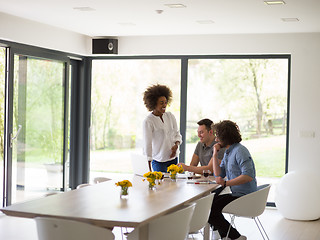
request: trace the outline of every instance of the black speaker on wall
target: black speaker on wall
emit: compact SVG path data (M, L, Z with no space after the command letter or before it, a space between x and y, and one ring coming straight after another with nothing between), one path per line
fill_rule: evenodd
M116 39L93 39L92 42L92 53L95 54L118 54L118 40Z

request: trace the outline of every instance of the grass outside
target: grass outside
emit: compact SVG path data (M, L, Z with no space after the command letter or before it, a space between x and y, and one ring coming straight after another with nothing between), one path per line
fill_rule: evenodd
M257 175L259 177L274 177L279 178L285 174L285 147L286 136L275 136L257 139L246 140L241 143L248 148L252 156L255 163ZM141 153L142 149L133 149L129 150L107 150L91 151L91 161L90 165L91 171L110 172L115 172L132 173L130 154L133 152L137 152ZM189 163L195 147L195 144L187 144L186 162Z
M255 164L256 168L257 176L262 177L282 177L285 173L286 142L286 138L285 134L280 136L276 136L257 139L247 140L242 142L249 150L251 154Z
M285 174L285 144L286 138L285 134L280 136L275 136L263 138L247 140L242 141L242 144L248 148L252 156L255 163L257 175L259 177L274 177L279 178ZM132 173L131 159L130 158L131 153L136 152L141 153L142 149L122 149L120 150L105 150L91 151L90 160L90 167L91 171L104 172L113 172ZM54 162L54 160L44 154L38 149L34 149L26 153L26 163L31 165L36 164L36 165L46 163ZM186 164L190 163L191 158L196 145L196 143L188 143L186 149ZM0 164L2 164L1 159Z

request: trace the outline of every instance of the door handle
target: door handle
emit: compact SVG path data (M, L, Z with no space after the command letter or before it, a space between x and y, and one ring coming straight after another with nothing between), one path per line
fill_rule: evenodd
M15 140L18 136L22 128L22 125L18 125L18 129L16 134L13 138L13 134L11 132L10 141L10 146L12 149L13 144L13 140Z

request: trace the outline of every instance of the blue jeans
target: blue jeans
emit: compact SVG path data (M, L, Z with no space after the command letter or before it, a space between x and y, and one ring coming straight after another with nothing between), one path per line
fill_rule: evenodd
M152 161L152 167L153 171L156 171L167 172L167 167L168 167L172 164L177 164L178 162L178 158L176 157L175 159L165 162L159 162L155 160Z

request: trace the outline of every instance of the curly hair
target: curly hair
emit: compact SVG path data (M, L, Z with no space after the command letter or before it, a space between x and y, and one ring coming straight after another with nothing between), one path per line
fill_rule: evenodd
M212 129L213 129L215 134L224 145L232 145L232 144L241 142L242 138L241 139L241 134L238 126L236 123L229 120L225 120L223 121L219 121L221 122L212 125Z
M168 106L171 102L172 98L172 92L167 86L158 84L156 84L147 88L145 92L143 97L144 103L146 107L149 111L153 111L156 107L158 99L163 96L166 97Z

